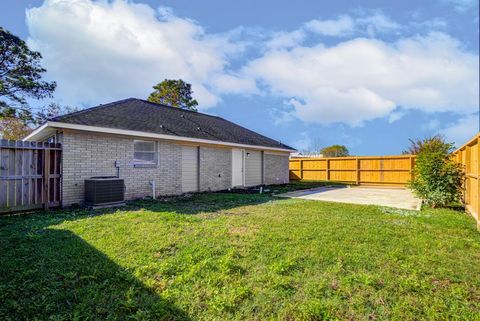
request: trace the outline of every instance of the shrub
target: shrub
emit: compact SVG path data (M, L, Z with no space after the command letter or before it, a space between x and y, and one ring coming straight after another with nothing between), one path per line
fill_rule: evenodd
M347 147L343 145L334 145L326 147L325 147L320 150L320 153L325 157L342 157L349 156L349 151Z
M443 137L436 136L435 140L427 138L420 143L422 147L418 152L413 172L413 179L409 182L409 186L417 196L424 200L426 204L432 207L442 207L461 200L462 194L462 187L464 179L464 173L462 165L455 163L451 158L450 154L453 149L453 144L446 143Z
M423 139L416 139L418 140L409 139L410 143L410 145L407 150L405 150L401 153L404 154L417 155L425 149L441 149L446 146L443 136L439 135L435 135L435 136L428 137Z

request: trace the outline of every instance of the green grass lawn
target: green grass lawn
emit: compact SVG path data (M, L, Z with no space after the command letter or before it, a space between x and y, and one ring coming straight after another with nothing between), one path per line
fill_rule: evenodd
M480 233L476 231L474 220L462 212L444 209L414 212L366 206L299 200L277 199L265 194L216 194L212 193L164 201L135 203L126 208L93 212L76 210L0 218L0 320L302 320L480 320ZM295 187L282 187L282 191L291 190Z

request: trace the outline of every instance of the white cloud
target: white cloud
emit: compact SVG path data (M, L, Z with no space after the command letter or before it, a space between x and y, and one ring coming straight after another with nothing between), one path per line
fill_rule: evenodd
M417 21L413 21L408 24L413 28L420 29L434 30L437 29L437 30L444 29L447 27L448 23L444 19L436 17L436 18L431 19L423 20L418 19Z
M478 54L467 53L456 40L443 33L432 33L422 36L403 37L393 43L369 38L355 38L328 46L310 38L315 33L331 36L369 36L416 27L412 23L401 26L378 11L362 12L339 16L331 20L312 20L294 31L268 32L239 27L223 34L208 33L195 21L178 17L168 8L153 9L149 6L124 0L103 1L83 0L45 0L41 6L27 10L27 23L29 30L29 45L43 54L42 64L47 68L49 77L59 83L56 95L62 103L72 105L102 103L131 96L148 97L153 85L165 78L181 78L192 83L195 96L203 109L216 105L226 94L252 94L267 95L289 101L289 109L278 113L276 124L283 124L295 119L322 124L339 122L357 126L372 118L386 117L392 122L399 119L406 110L415 109L427 112L448 111L467 115L478 108Z
M360 27L365 29L367 34L371 37L375 36L375 34L380 33L388 32L402 28L400 25L385 15L380 13L376 13L369 16L360 17L356 19L356 24Z
M275 126L279 126L287 124L292 122L295 118L294 114L290 113L292 112L284 111L278 111L277 114L274 115L274 124Z
M439 120L434 118L435 119L432 119L428 122L426 124L422 125L422 129L425 130L431 131L437 129L440 125L441 124Z
M441 1L447 4L451 4L454 6L455 10L462 12L475 8L478 4L478 0L443 0Z
M311 148L312 142L313 142L310 136L307 132L303 132L300 134L300 138L295 141L292 143L292 147L296 148L299 151L309 151Z
M435 118L422 125L422 129L431 131L436 129L441 126L439 125L441 124L439 120Z
M297 46L301 44L305 40L306 36L304 31L300 29L289 32L282 32L274 33L270 40L266 44L267 48L272 49L289 48Z
M240 46L235 45L222 35L209 35L194 21L177 17L170 10L165 8L155 11L150 6L121 0L108 1L72 0L46 0L40 7L27 9L27 23L30 35L28 42L36 50L41 51L44 57L42 64L47 68L49 76L58 82L57 94L66 104L91 103L98 103L132 96L147 97L153 85L166 78L181 78L191 83L196 96L202 108L214 105L221 99L211 79L224 80L223 87L249 87L248 81L235 79L233 75L225 75L229 55L241 50Z
M388 117L388 121L389 123L393 123L401 119L407 113L403 110L398 110L391 112L389 116Z
M257 80L269 90L272 95L292 99L295 115L306 122L326 123L341 122L353 125L361 125L364 121L389 115L397 106L407 109L416 109L426 112L435 112L450 111L460 113L470 113L478 109L479 67L477 55L466 52L456 40L443 33L431 33L425 36L417 36L401 39L394 43L388 43L378 40L357 38L329 47L319 44L311 47L299 46L291 49L268 52L263 56L249 63L244 72Z
M312 20L306 23L305 26L306 29L315 33L316 33L328 36L340 36L352 33L354 30L354 20L350 16L346 15L340 15L337 19L331 20Z
M372 13L361 12L355 16L345 15L340 15L335 19L325 20L317 19L309 21L304 25L304 29L311 32L326 36L349 36L354 34L365 35L372 37L379 33L385 33L400 29L402 27L390 18L382 13L379 11Z
M286 125L294 121L296 118L292 105L293 101L291 100L284 100L283 102L284 108L274 108L270 111L270 115L273 119L274 123L275 126L279 126Z
M457 148L461 146L474 136L480 129L480 119L479 121L480 114L474 114L468 115L457 120L457 121L442 129L440 132L446 136L447 141L456 143Z
M221 74L217 74L212 76L210 80L210 84L215 88L217 92L221 92L223 94L259 94L256 84L254 79L234 74L223 73Z

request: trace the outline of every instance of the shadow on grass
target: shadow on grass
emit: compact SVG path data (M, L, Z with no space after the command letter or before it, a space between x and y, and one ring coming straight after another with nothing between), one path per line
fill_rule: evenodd
M205 193L193 195L189 197L176 197L152 201L136 201L123 208L114 208L91 211L83 209L72 209L5 217L0 218L0 246L1 250L0 271L0 320L71 320L75 319L110 320L138 319L149 320L189 320L188 315L144 285L128 271L70 231L57 229L54 226L64 221L71 221L93 216L114 214L120 211L130 211L144 208L153 212L170 212L189 215L216 212L242 206L257 205L273 200L272 193L282 193L286 191L321 186L325 183L304 183L267 187L271 192L260 194L236 193Z
M188 316L171 303L164 300L152 290L146 287L126 270L77 236L69 231L49 228L29 228L25 226L19 228L9 225L0 229L0 246L2 250L0 264L0 320L120 320L131 319L154 320L189 320Z
M0 246L1 250L0 271L0 320L28 320L37 319L68 320L77 319L106 320L138 319L165 320L189 320L187 314L163 299L152 290L145 286L129 272L73 233L67 230L56 229L55 225L65 221L72 221L98 215L109 215L144 208L153 212L170 212L191 215L200 213L220 211L242 206L255 205L267 202L273 199L271 193L258 194L238 193L203 193L185 197L176 197L152 201L136 201L122 208L111 208L92 211L83 209L60 210L5 217L0 218ZM281 192L294 187L288 186L268 187L273 192Z
M216 212L244 206L257 205L270 201L272 197L266 194L214 193L210 193L206 194L198 194L187 197L181 197L165 200L155 200L151 201L147 200L134 202L131 206L137 206L152 212L169 212L178 214L191 215Z
M132 202L130 206L135 206L146 209L153 212L171 212L179 214L193 215L203 213L210 213L227 210L238 207L257 205L278 199L273 197L274 194L278 194L296 190L313 188L333 184L330 182L307 182L303 181L282 185L268 186L264 187L265 192L261 194L258 192L247 191L217 192L201 193L184 196L168 198L156 200L145 200Z
M278 190L278 193L282 193L294 191L299 190L308 189L327 186L347 186L348 184L342 182L330 181L322 181L300 180L295 180L297 181L292 181L288 184L284 185L274 186L274 188Z
M37 211L25 213L16 213L12 215L4 214L0 216L0 227L11 224L16 224L15 221L21 222L25 219L31 219L46 226L53 225L66 221L75 220L91 216L107 215L117 213L119 210L124 211L132 211L144 208L153 211L169 211L181 214L186 214L190 215L199 213L220 211L242 206L255 205L267 202L273 199L273 195L287 192L324 186L329 185L342 185L342 183L328 181L293 181L289 184L264 186L265 192L261 194L257 192L234 190L236 191L205 192L179 196L166 197L154 200L150 199L137 200L128 202L127 206L91 210L80 207L61 209L52 209L48 211Z

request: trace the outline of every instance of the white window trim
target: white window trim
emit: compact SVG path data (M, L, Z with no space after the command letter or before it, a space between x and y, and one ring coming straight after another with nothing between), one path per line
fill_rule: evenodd
M132 162L134 167L143 168L153 168L158 166L158 145L157 141L152 140L148 140L134 139L133 142L133 162ZM144 162L136 162L135 159L135 142L146 142L153 143L154 145L154 151L152 152L154 155L154 161L150 163ZM141 152L148 152L150 153L150 151L138 151Z

